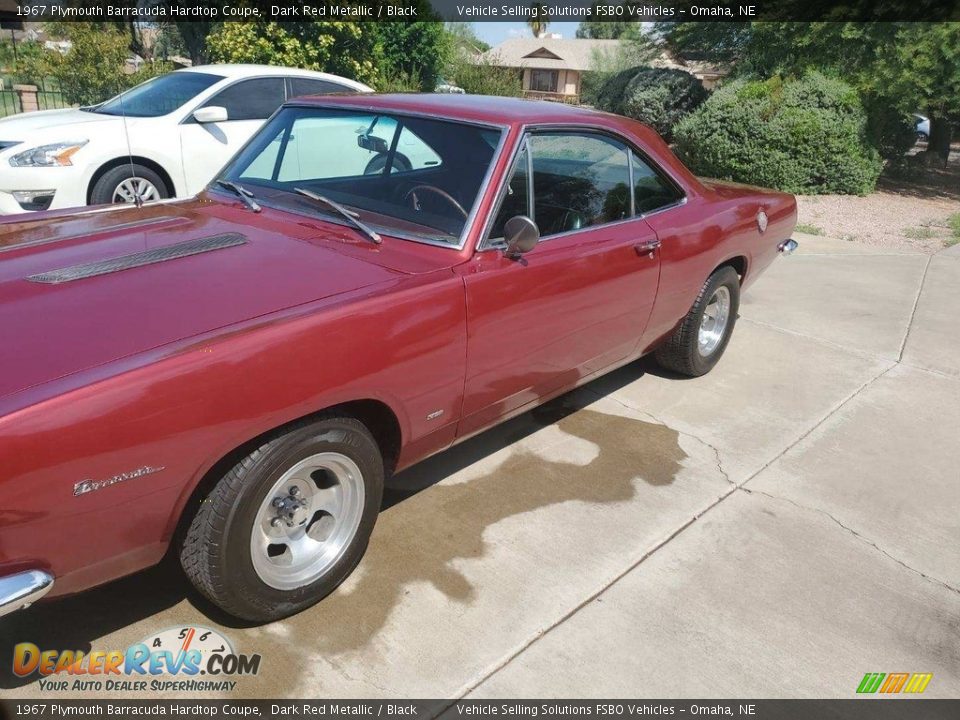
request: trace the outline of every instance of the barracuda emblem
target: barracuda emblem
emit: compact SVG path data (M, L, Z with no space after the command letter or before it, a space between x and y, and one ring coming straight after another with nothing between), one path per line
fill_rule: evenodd
M760 233L764 233L768 225L768 218L765 212L762 209L757 215L757 223Z
M144 466L135 470L130 471L119 474L104 480L95 480L89 479L79 482L74 485L74 496L78 496L101 489L122 482L162 471L165 467Z

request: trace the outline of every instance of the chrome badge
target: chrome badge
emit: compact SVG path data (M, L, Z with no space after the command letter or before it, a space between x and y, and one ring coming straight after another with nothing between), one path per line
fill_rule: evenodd
M75 484L73 492L74 496L78 496L101 489L122 482L162 471L165 467L144 466L135 470L125 472L103 480L96 480L88 479Z
M768 225L768 218L766 214L763 210L760 210L757 215L757 224L760 232L763 233L766 229Z

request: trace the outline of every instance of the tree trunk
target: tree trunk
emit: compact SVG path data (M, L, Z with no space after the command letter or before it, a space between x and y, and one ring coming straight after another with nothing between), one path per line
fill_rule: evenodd
M927 165L941 164L945 168L948 162L952 137L952 126L947 118L930 115L930 134L925 159Z

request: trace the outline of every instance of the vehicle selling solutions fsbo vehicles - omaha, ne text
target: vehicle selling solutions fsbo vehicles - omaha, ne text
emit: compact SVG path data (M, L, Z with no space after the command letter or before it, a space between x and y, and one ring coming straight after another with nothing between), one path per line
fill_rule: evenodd
M790 194L695 178L651 129L627 118L544 102L450 94L318 97L287 102L198 198L79 214L43 213L0 220L0 324L11 342L0 344L0 534L0 612L12 611L37 598L77 592L158 562L172 543L187 575L202 593L234 616L266 622L297 612L331 592L359 563L380 508L384 477L649 352L672 371L694 376L709 372L725 350L737 317L740 294L778 255L795 249L796 202Z

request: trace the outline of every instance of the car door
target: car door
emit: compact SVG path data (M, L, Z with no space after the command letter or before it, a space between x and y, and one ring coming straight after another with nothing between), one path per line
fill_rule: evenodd
M181 150L183 163L184 183L188 195L195 194L209 183L214 176L245 143L270 115L285 101L286 95L285 77L265 77L244 79L229 85L203 103L201 107L221 106L227 110L227 121L211 123L199 123L190 115L180 125Z
M565 388L624 359L634 352L655 300L659 275L658 240L650 226L635 212L632 188L632 154L624 142L603 133L582 131L536 132L525 137L483 247L464 268L468 315L468 361L460 435L468 435L504 417L521 411L539 398ZM542 233L537 246L517 260L507 259L501 250L504 222L519 213L532 216Z

